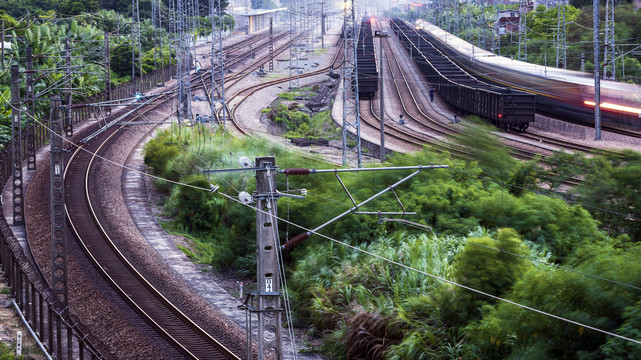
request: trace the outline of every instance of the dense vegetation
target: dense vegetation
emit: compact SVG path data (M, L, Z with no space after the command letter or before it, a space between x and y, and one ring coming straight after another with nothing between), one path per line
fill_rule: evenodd
M72 72L73 103L83 103L91 96L104 91L105 83L105 51L104 46L105 32L110 32L110 78L112 87L131 80L133 75L137 78L152 71L175 63L175 55L168 31L168 19L163 20L162 27L154 27L149 19L140 22L140 47L132 44L131 31L131 19L123 16L111 10L102 10L93 14L84 14L70 18L61 18L53 11L44 12L38 17L15 19L0 9L0 19L4 24L5 33L11 36L11 46L4 49L4 63L0 64L0 146L10 139L11 94L10 89L11 76L10 71L11 65L18 64L21 72L20 79L21 94L26 94L25 74L24 76L26 48L30 46L33 50L33 66L39 75L35 76L34 89L37 97L61 95L66 38L70 40L72 58L71 62ZM35 106L35 118L42 119L47 117L50 110L48 102L38 101ZM211 21L201 17L197 33L204 35L211 32ZM225 15L223 23L224 29L233 29L235 24L231 16ZM22 117L26 119L24 111Z
M95 13L101 10L111 10L123 14L132 14L132 0L4 0L0 5L0 12L4 11L14 18L21 18L28 15L37 17L45 15L55 13L62 17L80 15L84 13ZM141 18L148 19L152 17L152 0L137 0ZM209 0L195 0L201 15L209 13ZM171 0L153 0L168 9L171 5ZM223 9L227 8L229 1L225 0L215 0L216 3L220 2Z
M334 240L314 236L285 255L296 323L324 336L324 343L318 350L337 358L398 359L570 359L639 359L640 345L530 311L496 298L500 298L641 341L640 237L641 199L634 183L641 177L641 155L633 152L588 157L559 153L549 160L545 170L537 162L517 163L479 127L475 131L479 153L493 154L477 162L465 162L426 149L414 155L392 155L388 165L448 164L450 169L425 170L396 191L406 209L419 214L407 219L422 226L414 228L395 221L378 224L375 216L351 215L320 231ZM236 157L275 154L279 167L333 167L299 154L288 148L254 139L231 139L219 133L203 144L198 142L199 134L161 132L146 146L145 161L163 178L195 185L199 189L158 181L159 188L169 196L165 207L174 220L166 226L190 235L196 244L187 252L197 260L225 270L233 269L247 275L255 273L254 210L207 191L209 183L221 185L220 191L232 195L255 188L251 174L220 175L205 180L201 169L236 167ZM352 204L333 175L319 174L301 178L279 176L276 183L281 192L307 188L307 199L280 199L279 216L311 229L349 208ZM387 171L340 175L358 203L408 174L408 171ZM586 182L566 193L576 193L587 207L563 201L558 194L540 195L570 176L583 176ZM399 204L390 193L367 206L363 211L399 211ZM281 221L279 227L282 242L303 231ZM471 146L465 135L459 142Z
M308 100L316 95L315 91L318 91L320 86L316 85L312 87L303 88L279 94L278 99L272 103L272 107L262 110L274 124L281 129L283 136L289 138L306 138L313 139L321 137L328 139L340 138L341 130L337 129L331 117L331 110L327 110L316 113L303 109L304 105L300 103Z

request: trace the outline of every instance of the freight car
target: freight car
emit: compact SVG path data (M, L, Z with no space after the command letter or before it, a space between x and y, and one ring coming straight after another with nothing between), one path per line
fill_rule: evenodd
M372 35L371 20L369 16L364 16L361 22L356 51L358 71L358 88L359 98L364 99L372 99L378 90L378 72Z
M496 86L480 81L459 67L429 41L418 33L414 28L403 21L396 19L391 22L392 27L397 34L401 42L406 48L425 77L447 103L459 111L468 114L473 114L488 119L498 126L507 130L525 131L534 120L535 116L535 95L505 87Z
M499 56L477 47L425 21L420 21L416 23L423 29L418 32L425 38L437 44L439 48L464 69L487 82L522 90L536 95L537 111L552 116L561 118L565 120L590 126L594 125L594 104L595 95L593 74L532 64ZM601 108L601 123L603 128L618 128L641 131L641 86L633 84L604 80L600 83Z

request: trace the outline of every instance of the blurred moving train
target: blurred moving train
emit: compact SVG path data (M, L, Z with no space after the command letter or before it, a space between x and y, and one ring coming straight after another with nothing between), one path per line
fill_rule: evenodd
M443 100L460 113L477 115L490 121L501 128L508 130L525 131L535 119L535 99L536 95L503 86L498 86L479 80L460 67L441 51L438 43L434 44L416 30L414 26L404 21L394 18L390 23L398 38L432 87L430 91L430 99L435 88Z
M478 48L426 21L418 20L416 24L420 34L430 41L464 69L487 82L536 94L536 111L558 118L587 125L594 125L594 109L595 105L594 74L542 66L498 56L488 51ZM600 84L601 120L602 127L620 128L641 131L641 86L627 83L603 80Z

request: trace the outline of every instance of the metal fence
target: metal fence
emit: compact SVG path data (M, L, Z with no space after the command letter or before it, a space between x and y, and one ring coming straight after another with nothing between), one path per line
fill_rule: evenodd
M15 237L4 216L0 220L0 260L17 306L35 334L55 359L92 359L115 359L115 355L98 339L92 336L90 331L74 316L68 314L66 309L55 299L51 288L39 269L35 268L26 256L23 248ZM112 91L112 100L122 99L130 97L137 91L148 91L159 83L163 83L171 79L175 67L167 67L147 74L139 82L123 84ZM5 184L12 176L11 150L13 145L10 141L0 152L0 183ZM49 143L49 125L47 120L35 126L35 147L39 148ZM93 118L89 107L79 107L72 110L73 124L78 124ZM86 103L104 101L105 95L102 93L86 100ZM22 154L26 155L26 134L22 140Z

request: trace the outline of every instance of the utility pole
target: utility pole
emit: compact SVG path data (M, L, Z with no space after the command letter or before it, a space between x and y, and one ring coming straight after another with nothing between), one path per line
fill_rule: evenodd
M615 46L614 31L614 4L613 0L606 0L606 12L605 10L606 17L604 26L605 26L604 52L603 67L603 78L607 80L616 80L615 63L615 51L614 44Z
M63 126L65 133L66 137L71 137L73 134L73 127L71 115L72 96L71 67L71 52L70 39L67 37L65 41L65 72L64 79L65 77L64 86L64 104L65 102L64 111L64 117Z
M110 62L109 33L106 29L104 35L104 39L105 39L104 43L105 59L105 71L104 75L105 79L105 97L104 101L107 102L111 101L112 95L111 91L110 68ZM107 106L106 111L111 115L111 107Z
M600 102L600 80L599 76L600 70L599 47L599 0L594 0L593 5L593 24L594 32L593 36L594 44L594 61L595 91L595 141L601 141L601 125Z
M322 1L321 4L321 43L322 49L324 49L324 45L325 27L326 15L324 12L324 7L325 1Z
M135 85L136 62L135 53L135 49L138 48L139 72L139 86L137 90L141 92L142 84L142 59L140 37L140 23L139 8L139 4L138 0L132 0L132 81Z
M348 160L348 153L355 153L356 157L355 161L358 168L362 167L361 148L360 123L360 117L358 93L358 72L356 50L356 42L355 38L356 34L354 4L354 0L344 0L344 28L343 33L344 45L343 87L343 166L347 165ZM355 159L349 159L353 163Z
M556 66L557 68L561 67L562 68L566 68L566 35L565 26L566 28L565 19L565 0L563 0L561 5L558 8L557 15L557 27Z
M383 45L383 38L382 31L375 31L373 36L379 38L380 53L379 58L379 73L380 71L379 83L380 118L380 159L382 164L385 160L386 156L385 145L385 131L384 118L385 114L384 109L384 82L383 59L384 54Z
M246 310L247 336L247 359L251 359L251 318L250 313L256 313L258 317L257 339L258 347L258 360L263 360L267 357L278 360L283 359L282 345L281 304L281 276L279 259L281 247L278 233L277 216L277 200L280 195L276 187L276 175L278 171L274 156L268 156L255 158L254 167L250 167L252 162L246 158L241 158L242 169L210 170L204 170L205 174L235 171L255 171L256 181L256 190L252 196L243 192L239 196L241 202L247 205L255 200L256 206L257 283L257 290L249 292L243 304L238 308ZM212 192L216 192L219 186L210 185ZM285 196L298 197L298 196L282 194Z
M154 49L154 70L158 69L157 68L157 56L158 52L157 41L157 28L160 27L156 23L157 15L157 11L156 0L151 0L152 14L153 39Z
M270 17L269 22L269 60L270 58L269 65L269 71L273 73L273 60L274 56L273 51L273 17Z
M4 20L1 20L2 25L2 29L0 41L1 45L1 56L2 64L0 64L1 65L0 68L4 69L5 64L4 48L5 48L4 44L5 36Z
M519 27L519 39L518 60L527 62L527 14L529 9L528 2L530 0L521 0L520 4Z
M277 196L275 178L277 171L274 156L256 158L255 162L256 168L266 168L262 171L256 171L256 191L255 195L257 209L268 211L257 211L257 247L258 315L258 359L262 360L266 351L271 349L275 350L276 359L282 359L281 318L280 314L281 306L280 276L277 250L279 246L278 227L276 222L277 216Z
M27 170L36 170L36 158L35 135L35 126L34 122L35 114L34 77L32 49L33 48L29 47L26 50L26 68L25 75L26 81L27 99L25 103L27 108L27 114L28 114L26 123L27 137Z
M211 110L211 114L212 122L215 117L216 108L215 103L217 102L221 104L221 116L220 123L225 124L227 116L226 112L227 110L225 106L226 100L225 96L224 71L223 36L222 37L223 23L223 13L218 0L210 0L210 6L212 22L212 65L211 69L212 73ZM215 85L215 73L219 74L220 80L220 84L217 88ZM214 19L219 19L215 23Z
M497 5L497 18L496 27L497 33L496 31L497 41L497 47L498 47L497 51L497 55L500 56L501 56L501 35L500 28L501 30L500 23L500 9Z
M296 19L294 13L293 0L289 0L289 13L288 11L289 18L289 36L290 44L289 51L290 49L289 58L289 89L292 90L292 77L293 63L293 59L296 54L297 46L293 40L295 40L296 32L296 25L295 21Z
M19 77L19 68L17 64L11 66L11 96L12 118L12 150L13 184L13 225L24 225L23 177L22 166L22 143L20 113L20 100Z
M179 101L178 108L178 122L180 127L184 121L191 120L192 113L191 110L191 84L190 71L192 63L191 59L190 22L188 17L189 13L188 3L181 1L177 1L176 12L177 42L177 65L178 97Z
M492 46L491 51L496 54L496 39L498 31L498 12L497 14L494 25L492 36Z
M62 130L59 113L61 102L61 98L54 98L51 102L51 125L50 140L51 144L50 167L50 205L51 237L52 287L56 301L60 303L66 313L68 310L67 271L66 246L66 228L64 200L65 199L64 182L64 153L62 147Z

